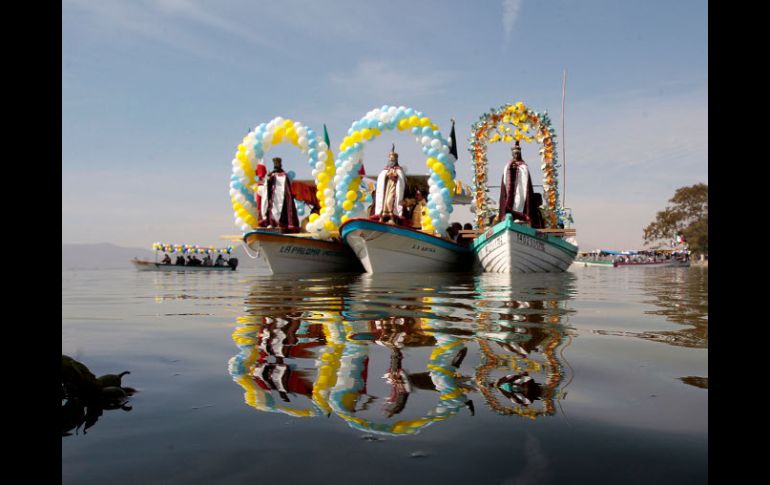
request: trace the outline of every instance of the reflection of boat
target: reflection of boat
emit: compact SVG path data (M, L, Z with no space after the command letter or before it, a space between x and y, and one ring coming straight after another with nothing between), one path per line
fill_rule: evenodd
M577 247L561 238L550 234L544 230L537 230L525 225L513 222L512 216L507 214L505 220L495 225L474 239L471 246L476 253L478 261L486 272L505 273L563 272L572 264L577 254Z
M194 266L167 264L160 263L151 261L141 260L135 258L131 260L138 271L159 271L176 272L180 271L189 272L203 271L201 272L212 271L235 271L237 266L237 258L232 258L229 260L233 262L232 266Z
M471 269L472 254L468 248L456 243L419 230L377 222L365 219L352 219L345 222L340 228L341 237L350 245L368 273L439 272L467 271Z
M266 229L261 229L245 233L243 240L245 247L257 252L257 257L261 257L270 268L273 274L294 273L325 273L348 272L362 272L361 265L351 249L342 242L321 240L294 234L283 234L279 232Z

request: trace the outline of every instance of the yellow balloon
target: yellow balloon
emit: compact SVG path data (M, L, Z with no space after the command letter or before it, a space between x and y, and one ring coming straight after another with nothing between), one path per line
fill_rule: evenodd
M352 139L354 143L360 142L361 140L361 132L357 131L356 131L352 133L351 138Z
M365 129L361 130L361 135L364 139L369 140L372 136L371 130L367 129L369 128L363 128Z
M347 215L343 215L341 218L341 222L343 223L349 220L349 217Z
M318 220L319 214L315 213L311 213L309 217L309 221L312 222L314 222L317 218Z
M430 125L431 124L431 120L427 117L424 117L419 120L420 127L426 127Z
M335 227L333 222L327 220L324 225L325 229L328 231L333 231Z
M349 201L355 201L357 197L355 190L349 190L346 195L346 199Z
M400 131L403 131L409 128L409 120L405 118L399 121L397 126Z
M351 200L346 200L342 205L345 210L348 211L352 210L353 208L353 202L349 201Z
M286 119L283 124L284 128L288 129L287 130L291 127L293 127L293 121L289 119Z
M410 117L409 116L408 121L410 126L418 126L420 122L420 119L416 116L414 115Z
M327 182L329 179L329 175L325 172L320 172L318 175L318 180L322 183Z

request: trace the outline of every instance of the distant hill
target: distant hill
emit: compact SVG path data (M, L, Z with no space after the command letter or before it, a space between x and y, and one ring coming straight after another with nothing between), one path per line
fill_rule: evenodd
M135 257L142 259L147 259L154 260L154 252L150 250L137 248L127 248L108 243L101 243L97 244L62 244L62 269L72 270L73 269L108 269L131 268L130 260Z
M122 247L109 243L99 243L97 244L62 244L62 270L71 270L112 269L132 269L133 267L130 262L134 257L151 261L155 260L155 252L147 249ZM232 257L237 257L239 261L239 270L254 269L261 273L269 271L266 265L260 260L255 260L247 256L240 244L234 244ZM172 254L172 260L176 255Z

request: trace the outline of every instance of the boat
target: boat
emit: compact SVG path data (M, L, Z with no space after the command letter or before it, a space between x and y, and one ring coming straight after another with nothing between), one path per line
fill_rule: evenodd
M484 114L473 126L469 150L475 163L474 183L476 191L474 210L476 214L476 222L474 231L461 231L461 236L473 238L470 246L475 254L476 264L486 272L497 273L518 273L563 272L575 261L578 250L575 229L568 226L572 221L571 210L559 206L558 181L555 135L546 113L537 113L519 102L515 104L508 104ZM494 201L488 200L486 144L511 140L531 142L534 138L541 146L540 151L543 174L542 221L535 221L534 215L539 209L530 210L535 227L508 214L496 216L494 225L487 227L491 218L495 215L488 205ZM512 135L508 132L512 130L505 124L512 124L516 132Z
M185 244L181 245L156 242L152 246L156 256L155 261L143 260L134 257L131 261L135 268L140 271L190 272L223 271L235 271L238 265L238 258L230 257L220 265L214 265L211 261L211 257L216 254L221 258L225 254L229 256L232 251L232 245L223 248L205 247ZM173 264L170 260L169 254L178 253L177 260L184 260L184 255L188 255L188 264ZM168 263L158 261L160 253L165 253ZM197 259L196 254L206 255L203 261ZM204 264L207 258L210 264ZM191 261L196 264L189 264Z
M428 232L406 227L357 218L348 220L340 226L340 236L352 249L367 273L444 272L471 271L473 254L469 248L447 239L438 237Z
M471 244L471 248L475 254L477 263L487 272L496 273L518 273L563 272L572 264L577 255L577 246L566 241L561 237L514 222L511 215L507 214L505 220L493 226L475 238Z
M308 233L282 234L278 230L264 229L258 229L245 234L242 239L243 243L248 255L253 258L261 258L267 265L273 274L296 273L321 273L364 272L361 264L351 248L339 240L323 240L312 238ZM249 250L253 251L257 254L252 254Z
M234 262L232 266L190 266L184 265L166 264L158 262L142 260L135 258L131 260L137 270L142 271L155 271L178 272L194 272L227 271L235 271L237 266L237 258L232 258L229 260Z
M579 253L573 264L580 267L600 267L611 268L615 267L615 259L614 255L623 254L614 251L604 250L597 250L589 252L583 252Z
M649 268L672 267L690 267L690 260L672 259L664 259L662 260L632 261L634 260L626 261L615 261L614 266L617 267L645 267Z

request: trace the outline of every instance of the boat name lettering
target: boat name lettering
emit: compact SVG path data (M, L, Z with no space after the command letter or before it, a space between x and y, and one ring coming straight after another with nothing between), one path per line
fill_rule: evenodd
M321 254L321 249L315 248L308 248L297 246L285 245L280 247L280 253L296 254L301 255L317 256Z
M410 249L420 251L425 251L434 253L436 252L435 248L427 246L423 246L418 244L413 244L412 248Z
M521 244L531 247L540 251L545 251L544 243L519 233L517 233L517 241Z

